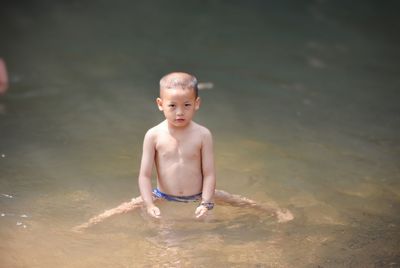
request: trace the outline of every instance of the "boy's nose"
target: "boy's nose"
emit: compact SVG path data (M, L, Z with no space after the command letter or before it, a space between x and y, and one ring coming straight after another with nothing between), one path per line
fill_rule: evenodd
M183 109L178 109L176 114L179 115L184 115L184 113Z

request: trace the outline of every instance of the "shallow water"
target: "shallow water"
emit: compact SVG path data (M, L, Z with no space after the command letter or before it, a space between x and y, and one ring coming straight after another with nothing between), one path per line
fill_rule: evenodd
M38 1L32 5L8 2L0 10L0 56L6 60L12 84L6 95L0 97L0 267L347 267L400 267L400 177L399 158L400 154L399 57L399 23L394 2L297 1L276 3L227 1L180 1L135 3L98 1L95 6L74 1ZM70 229L101 212L138 195L137 177L143 136L146 130L163 119L154 104L159 77L173 70L185 70L196 74L201 81L214 83L214 89L200 92L203 102L196 121L210 128L214 136L219 188L263 202L289 208L297 217L291 223L279 224L274 218L254 210L217 206L207 221L193 220L194 205L165 204L161 207L166 218L159 222L151 221L140 211L114 217L78 235Z

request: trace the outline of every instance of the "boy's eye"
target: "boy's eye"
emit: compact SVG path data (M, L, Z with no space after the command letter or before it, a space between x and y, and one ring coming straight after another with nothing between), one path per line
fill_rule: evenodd
M188 107L192 105L188 103L189 104L185 104L186 107Z
M173 104L170 104L167 106L172 108L176 106Z

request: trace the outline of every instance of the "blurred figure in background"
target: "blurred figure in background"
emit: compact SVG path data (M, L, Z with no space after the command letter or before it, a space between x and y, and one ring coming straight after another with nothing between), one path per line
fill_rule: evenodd
M8 75L5 62L1 57L0 59L0 95L6 93L6 92L8 88Z

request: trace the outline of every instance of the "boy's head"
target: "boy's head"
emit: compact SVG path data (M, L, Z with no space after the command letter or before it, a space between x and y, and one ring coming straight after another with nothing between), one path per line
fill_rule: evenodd
M168 74L164 76L160 79L160 96L162 99L162 95L163 91L170 89L180 89L178 88L185 90L193 90L196 98L198 97L198 82L195 76L192 75L187 73L181 72L174 72Z
M197 87L198 83L196 77L187 73L179 72L175 72L166 75L160 79L160 97L156 99L159 110L163 112L170 125L176 127L183 127L189 124L195 113L200 107L200 99L198 96L198 89Z

